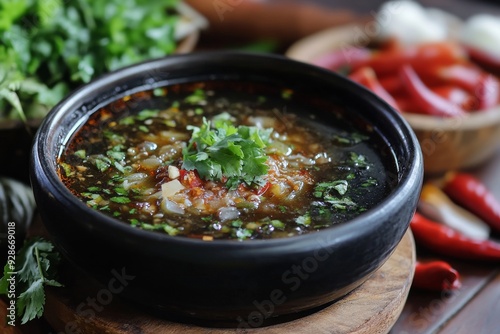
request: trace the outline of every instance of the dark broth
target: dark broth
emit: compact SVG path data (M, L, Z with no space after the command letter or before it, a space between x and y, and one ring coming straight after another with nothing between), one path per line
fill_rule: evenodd
M88 206L121 220L137 228L206 240L221 239L258 239L287 237L314 231L348 221L377 204L390 192L396 181L391 176L396 175L397 168L394 157L378 133L360 119L350 123L343 117L345 110L333 108L327 103L312 103L295 92L249 83L206 82L193 84L182 84L131 95L109 105L95 113L72 138L60 158L60 177L69 189ZM270 137L265 148L267 173L253 182L229 182L230 178L224 177L219 180L203 180L197 170L183 170L183 152L189 144L192 132L188 126L200 127L204 120L228 119L235 126L243 125L267 131ZM328 117L321 116L321 122L315 121L319 114L329 113Z

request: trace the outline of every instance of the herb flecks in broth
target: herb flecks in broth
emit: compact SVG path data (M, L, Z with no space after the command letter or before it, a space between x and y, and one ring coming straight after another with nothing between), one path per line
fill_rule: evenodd
M294 93L279 91L265 95L207 89L202 84L195 87L178 85L159 89L126 98L97 112L73 137L60 160L60 176L69 189L90 207L128 223L135 228L210 241L216 239L261 239L286 237L314 231L347 221L376 204L390 191L390 185L380 158L369 143L376 135L372 132L361 133L344 120L337 119L328 126L316 122L310 117L297 117L303 107L294 103ZM131 111L126 110L129 104L134 106Z

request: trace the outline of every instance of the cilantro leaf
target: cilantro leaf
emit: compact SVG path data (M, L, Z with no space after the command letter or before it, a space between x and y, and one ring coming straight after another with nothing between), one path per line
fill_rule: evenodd
M58 287L62 286L55 278L60 257L59 253L55 251L52 243L40 238L29 239L18 252L16 258L16 273L9 273L13 270L6 265L4 269L4 275L0 281L0 294L7 294L7 279L14 274L16 278L16 292L18 292L16 307L17 315L21 317L21 323L24 324L32 319L42 317L45 301L45 297L44 286L53 286Z
M344 195L347 191L348 187L348 182L345 180L336 180L338 181L326 182L321 182L316 185L314 191L313 195L318 198L321 198L332 193L334 191L338 192L340 195Z
M24 121L29 118L42 117L69 91L103 73L144 60L172 54L176 47L177 41L182 35L182 29L176 32L176 27L181 25L180 10L176 10L180 0L153 1L133 0L83 1L1 0L0 8L0 118L16 118Z
M193 131L189 144L183 151L183 169L190 170L197 170L201 178L208 180L220 181L225 176L228 180L226 184L229 188L233 188L242 182L260 185L264 183L263 176L268 173L267 156L264 150L268 143L272 129L260 129L255 127L241 126L235 127L231 122L231 116L225 112L214 117L213 124L204 118L201 127L189 126L188 129Z

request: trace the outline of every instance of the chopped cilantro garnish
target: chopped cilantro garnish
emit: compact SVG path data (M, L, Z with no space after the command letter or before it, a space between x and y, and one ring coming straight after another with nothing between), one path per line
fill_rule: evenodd
M117 193L115 194L122 195L126 195L128 194L127 190L126 190L122 187L117 187L113 190Z
M78 157L82 159L85 159L86 157L86 151L83 149L77 151L76 150L74 154Z
M298 225L309 226L311 223L311 217L308 211L307 213L303 215L296 218L295 221Z
M167 92L164 88L155 88L153 91L153 95L156 96L164 96L168 93Z
M102 172L106 171L110 166L111 165L111 161L107 158L105 157L101 157L103 158L96 158L95 160L95 164L98 170Z
M192 104L198 104L206 99L206 96L204 90L200 89L196 89L192 94L186 97L184 101L187 103Z
M135 120L133 116L128 116L126 117L121 119L119 122L120 125L133 125L135 122Z
M358 154L355 152L350 152L350 162L352 162L355 167L365 168L369 166L370 165L364 155Z
M117 170L123 173L125 172L125 168L118 162L116 161L115 160L113 164Z
M348 197L339 198L332 196L325 196L325 202L331 204L334 208L344 210L348 208L349 207L354 207L357 205Z
M121 160L125 159L126 155L124 152L117 151L113 150L110 150L106 153L108 157L117 161L121 161Z
M149 131L148 127L147 127L144 125L140 125L138 128L139 130L143 132L148 133Z
M124 137L121 135L120 135L108 130L105 130L103 133L105 137L109 140L112 145L116 145L125 143L126 141L125 137Z
M117 203L124 204L130 203L130 199L127 197L122 196L118 196L116 197L112 197L111 196L110 201Z
M318 183L315 187L314 192L314 196L318 198L322 198L327 195L331 194L331 192L335 190L337 192L341 195L343 195L347 192L348 182L345 180L339 180L337 181L328 182L324 182Z
M202 179L219 181L224 177L228 178L226 186L233 188L242 182L260 185L264 183L263 176L267 174L268 168L266 164L267 158L264 149L268 142L272 129L260 129L256 127L242 126L235 127L224 117L218 117L214 122L217 126L212 129L211 122L204 119L201 127L190 126L187 128L194 131L187 147L183 151L183 169L190 170L196 170Z
M231 222L231 226L236 227L241 227L243 224L244 223L240 220L235 220Z
M90 192L96 192L100 191L101 188L96 186L93 186L89 187L86 189Z
M344 133L333 135L332 140L338 144L349 145L355 145L361 143L361 142L369 139L369 137L358 132L354 132L350 133L342 132Z
M73 171L71 166L69 164L62 162L60 162L60 165L64 171L66 177L69 177L74 175L74 171Z
M376 186L378 185L378 181L377 180L373 178L370 178L368 179L361 184L362 187L367 187Z
M283 229L285 228L285 224L282 221L278 220L271 220L271 225L275 228L279 229Z
M243 240L248 238L252 236L252 231L248 229L242 228L240 228L236 230L236 236L239 240Z
M135 119L139 121L143 121L152 118L157 117L160 111L161 110L154 110L147 109L140 111L135 117Z

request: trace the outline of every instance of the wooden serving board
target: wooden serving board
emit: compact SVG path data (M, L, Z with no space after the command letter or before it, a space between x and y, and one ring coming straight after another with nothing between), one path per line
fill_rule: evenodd
M206 327L169 321L147 314L115 296L105 304L94 308L93 315L83 310L91 310L89 303L99 295L100 286L70 267L63 268L63 277L66 284L65 288L47 289L47 297L44 317L56 333L107 333L111 334L142 333L148 334L169 333L197 334L202 333L222 334L233 333L354 333L364 334L387 333L395 323L403 308L410 289L415 261L415 248L412 235L409 231L387 262L369 279L362 285L344 298L313 313L300 315L293 318L288 317L283 322L262 328L248 329ZM80 314L76 313L80 306Z

